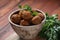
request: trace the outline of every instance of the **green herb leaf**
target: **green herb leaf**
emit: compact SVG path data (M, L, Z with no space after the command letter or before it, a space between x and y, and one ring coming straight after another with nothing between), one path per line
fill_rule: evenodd
M59 15L55 14L51 16L50 17L47 13L46 15L46 19L45 24L44 24L42 29L40 33L39 32L39 36L44 37L46 37L47 40L59 40L60 36L59 37L60 33L59 30L60 32L60 19L59 21L57 16Z
M20 5L17 6L20 8L22 8L22 6Z
M26 4L26 5L23 6L24 9L31 11L32 10L30 6Z
M34 16L38 15L38 12L37 11L33 11L32 14Z

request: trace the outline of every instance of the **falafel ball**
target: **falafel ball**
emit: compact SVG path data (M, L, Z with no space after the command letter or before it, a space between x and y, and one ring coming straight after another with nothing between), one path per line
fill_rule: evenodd
M22 14L23 10L20 10L19 12L20 18L22 18Z
M11 21L17 24L19 23L21 19L19 15L17 14L13 14L11 17Z
M42 13L38 13L38 17L39 15L43 21L44 18L44 15Z
M20 25L24 26L28 26L29 24L29 22L25 20L21 20Z
M32 18L32 23L36 25L36 24L40 24L42 19L40 18L42 17L36 16Z
M22 18L26 20L28 20L32 18L34 16L32 16L30 11L28 11L24 10L22 13Z

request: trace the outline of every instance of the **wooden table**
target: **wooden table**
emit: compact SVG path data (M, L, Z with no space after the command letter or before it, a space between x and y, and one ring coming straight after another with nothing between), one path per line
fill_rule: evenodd
M12 34L15 33L11 27L8 21L8 17L11 12L17 9L18 9L18 4L24 5L27 4L29 5L33 8L37 8L45 12L47 12L51 15L55 13L57 13L59 16L58 17L60 20L60 0L0 0L0 40L4 40ZM36 40L37 40L37 39L36 38ZM40 39L39 38L39 40L40 40Z

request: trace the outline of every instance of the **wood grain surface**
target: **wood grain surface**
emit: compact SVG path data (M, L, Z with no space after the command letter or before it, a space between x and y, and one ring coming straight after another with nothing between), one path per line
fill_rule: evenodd
M58 14L58 18L60 19L60 0L0 0L0 40L4 40L5 39L10 35L13 33L15 33L11 27L8 21L8 17L11 12L19 8L18 7L19 4L23 5L27 4L31 6L33 8L37 8L45 12L48 12L50 16L51 15L54 14Z

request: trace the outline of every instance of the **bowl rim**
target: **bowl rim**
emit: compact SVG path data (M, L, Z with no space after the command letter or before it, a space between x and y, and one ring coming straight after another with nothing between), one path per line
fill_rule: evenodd
M45 17L43 21L39 24L35 25L27 26L18 25L12 22L10 17L11 17L11 15L20 10L25 10L23 9L18 9L10 13L10 15L9 14L8 19L9 23L10 23L18 27L32 27L40 25L45 22L46 18L46 17L45 13L41 10L37 9L32 9L35 10L40 11L44 16Z

